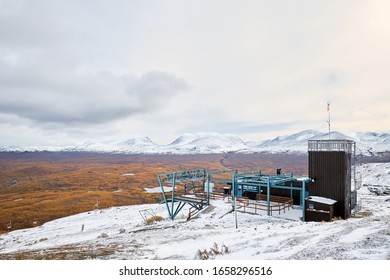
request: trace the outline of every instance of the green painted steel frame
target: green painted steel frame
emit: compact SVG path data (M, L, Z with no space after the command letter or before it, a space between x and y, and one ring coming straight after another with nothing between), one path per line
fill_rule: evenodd
M194 187L194 181L202 181L203 188L205 187L205 183L207 180L207 200L206 204L209 205L210 193L210 183L231 183L231 180L216 179L211 176L224 173L232 173L236 174L238 170L219 170L207 172L205 169L196 169L194 170L182 171L157 175L159 183L168 212L170 218L172 221L187 203L198 210L202 209L203 205L202 203L190 202L186 200L175 197L176 182L183 182L192 181L192 187ZM164 188L163 183L168 183L172 185L172 194L169 198L166 193Z
M199 210L204 206L198 203L185 201L184 199L175 198L176 183L183 182L191 181L192 183L195 181L202 181L202 185L204 189L206 177L206 170L202 169L195 169L197 170L182 171L157 175L158 179L162 192L165 204L166 204L169 216L172 221L187 203L192 206ZM169 198L166 193L164 188L163 183L170 183L172 186L172 194ZM207 191L207 197L209 197L209 191ZM209 202L207 199L207 205ZM176 201L177 205L174 205Z
M264 174L260 171L251 171L243 173L237 173L237 170L229 170L213 171L207 172L203 169L195 169L197 170L184 171L162 174L157 175L159 183L168 212L170 218L172 221L187 203L199 210L203 208L203 204L184 200L185 199L175 198L176 183L179 182L192 181L192 185L194 181L202 181L203 188L205 187L205 183L207 180L207 205L209 204L210 190L210 182L219 183L232 183L232 192L233 210L235 204L237 189L238 186L253 186L258 187L259 193L262 186L267 188L267 215L270 216L270 192L271 188L288 189L291 196L293 190L300 191L302 212L302 220L305 221L305 206L306 184L311 180L307 178L299 179L294 178L293 173L288 173L272 176ZM212 175L224 173L228 173L229 172L233 173L232 180L222 180L212 178ZM171 197L168 197L164 188L163 183L168 183L172 184L172 193ZM293 187L292 182L301 182L301 187ZM281 184L290 182L290 186L282 185ZM176 208L175 207L175 202L177 203Z
M229 178L229 180L218 179L212 178L212 175L214 175L226 173L230 173L237 174L237 169L232 169L228 170L219 170L211 171L207 172L207 184L208 182L207 189L208 189L207 196L207 201L209 204L209 191L210 187L209 184L210 182L215 183L232 183L232 182Z
M306 184L311 180L308 178L298 179L294 178L293 173L287 173L273 176L262 174L261 171L252 171L244 173L234 174L232 177L232 189L233 210L235 203L235 198L237 191L237 186L254 186L258 187L259 193L262 186L267 188L267 215L270 216L270 192L271 188L287 189L290 190L290 195L292 195L292 191L295 190L300 191L302 212L302 221L305 221L305 204ZM301 182L301 187L293 187L292 184L294 182ZM290 186L282 185L281 184L290 182Z

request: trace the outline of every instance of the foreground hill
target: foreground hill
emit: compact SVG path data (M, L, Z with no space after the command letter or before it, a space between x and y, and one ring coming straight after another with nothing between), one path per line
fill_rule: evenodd
M217 199L194 219L186 221L188 209L184 209L175 221L167 220L167 212L164 204L155 204L115 207L87 212L52 221L35 228L15 231L0 236L0 259L172 259L198 259L203 258L248 260L253 259L374 259L390 260L390 254L390 183L390 163L363 164L358 171L362 176L364 187L357 192L363 208L353 218L326 223L310 222L304 223L295 219L286 219L278 215L268 217L264 214L258 215L238 213L238 229L236 229L234 215L231 211L231 204ZM163 217L162 221L149 225L145 223L138 211L151 209L157 215Z

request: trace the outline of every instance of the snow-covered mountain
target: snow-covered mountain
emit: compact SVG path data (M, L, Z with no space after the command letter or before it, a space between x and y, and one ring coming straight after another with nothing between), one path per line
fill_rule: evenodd
M325 140L329 139L336 140L344 139L357 141L358 140L337 131L333 131L330 133L323 133L318 131L312 130L305 130L291 135L279 136L273 139L263 141L257 144L252 142L251 146L256 148L261 151L280 152L306 152L307 150L308 140Z
M307 150L307 141L321 134L317 131L311 130L305 130L291 135L279 136L275 138L259 142L260 143L252 142L251 146L258 148L262 150L278 151L297 150Z
M87 141L79 145L73 147L69 147L64 150L71 151L102 151L107 152L111 150L111 147L102 143L95 141Z
M363 132L359 132L348 135L333 130L330 134L312 130L305 130L300 132L289 135L279 136L275 138L261 141L251 141L245 142L237 136L229 134L211 133L199 133L193 134L187 133L182 135L168 145L160 145L155 143L148 137L141 137L131 138L124 141L104 142L92 141L88 141L76 146L68 147L0 147L0 151L12 151L16 152L29 151L78 151L95 152L118 153L141 154L190 154L213 153L238 152L247 153L264 152L277 153L281 152L300 153L305 153L307 150L307 140L345 139L354 140L357 145L357 153L367 155L371 155L385 151L390 151L390 133Z
M214 153L233 152L246 150L247 148L246 144L238 137L234 135L213 133L199 133L197 134L185 134L180 137L165 147L165 151L169 153L178 153L183 154L190 153L188 154L197 153Z
M151 141L149 137L137 137L135 138L131 138L125 141L115 142L110 145L113 147L113 150L117 149L117 151L131 152L136 153L140 153L138 152L143 150L154 151L158 151L159 147L157 144L152 141Z
M352 135L350 136L356 141L357 145L357 148L364 154L374 154L380 151L390 151L390 133L385 133L367 132L365 133L359 132Z

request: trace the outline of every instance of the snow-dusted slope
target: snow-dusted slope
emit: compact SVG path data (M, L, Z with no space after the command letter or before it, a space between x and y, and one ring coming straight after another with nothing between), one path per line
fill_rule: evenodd
M165 150L167 152L184 154L193 153L212 153L235 152L241 151L249 149L248 148L245 143L238 137L234 135L213 133L201 133L197 134L186 134L180 137L167 146Z
M249 143L252 149L258 151L281 152L307 152L308 140L343 140L343 139L355 141L357 146L357 152L365 155L369 155L385 151L390 151L390 134L384 133L355 133L351 135L347 135L333 130L330 134L312 130L306 130L301 132L290 135L283 136L279 136L273 139L262 141L258 143L254 142Z
M356 173L358 179L362 178L362 187L361 192L366 194L373 193L381 195L385 194L390 195L390 163L372 163L368 164L363 164L357 168L357 175ZM390 201L389 201L388 207L390 207Z
M73 147L69 147L64 150L68 151L80 151L103 152L118 152L133 153L154 152L158 152L159 149L158 145L153 142L147 137L137 137L135 138L131 138L127 140L123 141L115 142L104 143L95 141L87 141L80 145Z
M357 146L360 150L363 153L368 154L372 154L381 151L390 151L390 133L383 133L369 132L363 133L359 132L352 135L353 139L357 142Z
M290 135L280 136L276 137L276 138L260 142L261 143L252 145L252 147L259 150L264 151L282 152L287 151L292 151L307 152L307 140L322 136L322 134L317 131L311 130L306 130L301 132Z
M312 130L305 130L291 135L279 136L273 139L258 141L245 142L237 136L229 134L211 133L184 134L168 145L159 145L153 142L147 137L132 138L125 141L107 142L89 141L77 146L69 147L32 147L28 148L14 147L6 147L0 148L0 151L40 151L44 150L53 151L80 151L145 154L158 153L188 154L211 153L238 152L252 153L257 152L269 152L273 153L282 152L296 152L305 153L307 150L307 144L308 140L347 139L356 141L357 145L357 152L366 155L370 155L385 151L390 151L390 134L370 132L366 133L356 133L349 135L334 131L329 134Z
M159 150L159 146L155 143L150 140L149 137L139 137L135 138L132 138L125 141L114 143L113 142L112 146L119 151L138 153L142 152L143 151L157 151Z
M105 144L95 141L88 141L74 147L65 148L67 149L65 150L72 151L91 151L95 152L97 151L108 152L113 149L112 148L110 145Z
M339 132L333 131L329 134L330 133L322 133L317 131L311 130L306 130L301 132L290 135L283 136L279 136L275 138L261 143L258 147L263 149L267 149L279 151L284 151L288 150L297 151L307 151L307 146L308 140L329 140L327 139L336 140L345 139L350 140L354 140L353 138Z
M209 250L214 246L229 249L224 254L210 255L211 258L240 260L269 259L390 259L390 195L377 195L369 189L369 185L376 185L380 176L383 187L390 187L390 163L379 164L366 164L360 167L358 171L362 176L364 187L357 192L363 209L353 218L326 223L311 222L305 223L298 220L284 219L276 213L271 217L267 217L265 213L257 215L238 212L238 229L236 229L234 213L230 212L231 204L226 201L212 200L211 205L192 220L186 221L188 210L186 206L174 221L169 221L165 204L157 204L117 207L83 213L49 222L39 227L11 232L0 236L0 259L9 259L15 257L34 258L50 258L81 259L86 258L109 259L199 259L198 250ZM151 209L164 220L151 225L145 224L138 211ZM290 211L300 212L299 208Z

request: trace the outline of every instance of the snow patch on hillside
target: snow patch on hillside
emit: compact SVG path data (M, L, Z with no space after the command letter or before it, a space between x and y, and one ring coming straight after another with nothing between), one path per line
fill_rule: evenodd
M361 192L366 193L372 193L378 195L390 195L390 163L371 163L369 164L362 164L357 171L357 178L366 178L362 183L362 188ZM372 174L376 174L373 176L368 176L368 174Z

